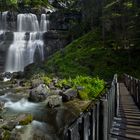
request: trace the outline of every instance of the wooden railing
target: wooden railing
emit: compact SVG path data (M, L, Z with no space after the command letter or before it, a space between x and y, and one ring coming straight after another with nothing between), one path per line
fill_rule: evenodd
M129 75L125 74L124 75L124 82L126 86L134 100L134 101L139 108L140 108L140 80L133 77Z
M66 127L64 132L64 136L63 140L109 140L109 136L112 125L113 119L117 114L117 97L119 92L118 87L117 79L117 75L114 75L114 78L111 84L111 88L96 102L93 102L91 106L76 119L73 123Z

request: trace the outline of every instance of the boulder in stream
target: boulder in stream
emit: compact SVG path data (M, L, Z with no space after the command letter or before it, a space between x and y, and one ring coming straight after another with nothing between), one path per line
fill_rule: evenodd
M35 102L41 102L45 100L48 95L49 91L49 88L44 84L40 84L38 87L31 89L29 97L29 100Z
M49 96L47 100L48 100L48 106L52 108L57 107L55 106L60 106L62 103L62 97L59 95L51 95L53 96Z

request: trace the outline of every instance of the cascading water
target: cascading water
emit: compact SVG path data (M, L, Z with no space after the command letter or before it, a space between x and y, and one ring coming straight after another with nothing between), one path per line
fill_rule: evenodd
M28 64L29 63L33 63L34 61L34 55L37 48L39 52L39 54L41 57L42 62L44 59L44 50L43 46L44 44L42 40L42 36L43 34L42 33L34 32L32 33L30 33L30 37L27 45L27 53L30 53L28 55L29 59L27 63Z
M10 47L9 46L8 55L6 67L6 72L12 72L23 71L24 69L25 64L24 60L26 59L25 56L26 47L25 32L14 32L14 40Z
M42 14L41 16L40 29L42 31L47 31L49 27L49 20L47 18L46 14Z
M46 15L44 14L41 15L40 28L39 25L39 21L37 20L37 16L33 14L19 14L17 17L17 28L18 32L14 32L14 39L12 44L10 45L7 57L6 70L4 71L9 72L14 72L23 71L25 66L26 66L34 62L34 55L36 51L38 51L40 56L40 60L44 61L44 43L42 38L43 34L44 31L45 33L48 29L48 25L49 23L47 19L46 21Z
M31 31L36 32L36 31L39 32L39 23L37 19L37 16L33 14L19 14L17 17L17 28L18 32L33 32Z
M2 29L5 30L7 29L7 17L8 11L6 11L2 13Z
M3 33L4 35L4 33L7 29L7 17L8 11L4 11L6 12L2 12L0 15L0 37Z

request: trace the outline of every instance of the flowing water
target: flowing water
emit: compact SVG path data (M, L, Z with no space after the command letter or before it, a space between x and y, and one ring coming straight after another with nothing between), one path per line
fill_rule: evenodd
M36 59L34 59L35 57L35 53L38 52L40 61L43 61L44 59L44 46L43 37L43 33L48 31L49 26L49 22L46 17L46 14L42 14L41 16L40 25L36 15L34 14L30 14L30 13L28 14L19 14L17 17L17 32L14 32L13 42L10 46L8 51L6 65L5 71L8 72L13 72L24 71L25 66L30 65L28 64L34 63Z
M17 125L15 131L15 128L12 132L16 131L18 130L19 131L22 138L22 140L60 140L62 139L63 129L67 123L75 117L69 110L68 108L64 106L58 107L54 109L50 109L47 107L46 106L45 102L39 103L33 103L28 101L26 97L20 96L22 95L11 93L13 92L7 92L9 93L5 93L5 95L0 96L0 102L5 102L4 106L4 110L0 112L0 116L2 116L6 122L6 120L10 120L19 116L20 115L27 113L29 113L33 115L33 120L31 124L24 126ZM37 136L38 138L38 139L36 138ZM1 125L1 121L0 123ZM22 130L22 134L21 132Z

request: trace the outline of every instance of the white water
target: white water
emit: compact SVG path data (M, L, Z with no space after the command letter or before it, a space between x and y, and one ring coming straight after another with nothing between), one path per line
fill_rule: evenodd
M14 40L10 47L9 47L7 60L6 67L6 72L14 72L23 71L25 66L25 61L24 63L25 57L25 53L26 49L25 47L26 45L25 34L24 32L14 32Z
M40 29L40 30L44 32L48 31L49 27L49 20L47 20L47 18L46 14L42 14L41 16Z
M0 29L4 31L7 30L7 17L8 11L4 11L6 12L2 12L2 14L0 18Z
M33 109L38 105L34 103L32 103L30 102L23 98L24 99L19 100L21 101L15 102L9 101L5 103L4 108L8 108L12 109L16 111L26 111L32 109Z
M37 16L33 14L29 13L31 14L19 14L17 17L17 30L20 32L27 32L34 31L32 32L36 31L39 31L39 23L37 19Z
M44 59L44 43L42 37L44 32L48 31L49 23L50 22L46 19L46 15L44 14L41 15L40 27L39 25L39 21L37 20L37 16L33 14L19 14L17 17L17 31L19 32L14 32L14 39L12 44L10 45L7 56L6 67L5 71L8 72L13 72L24 71L24 67L30 64L35 62L34 56L36 51L38 52L39 56L39 60L43 61ZM29 35L26 34L27 31Z
M44 44L44 43L42 39L42 33L32 32L34 33L30 33L30 38L27 45L27 51L29 59L28 58L27 65L33 63L34 61L34 56L36 49L39 51L39 55L40 55L42 62L44 59L44 46L43 48Z

